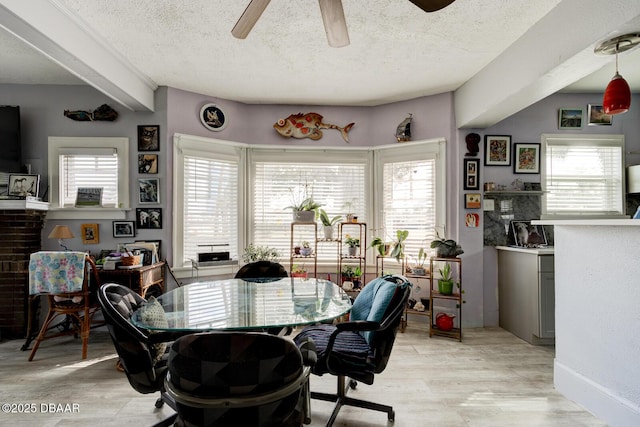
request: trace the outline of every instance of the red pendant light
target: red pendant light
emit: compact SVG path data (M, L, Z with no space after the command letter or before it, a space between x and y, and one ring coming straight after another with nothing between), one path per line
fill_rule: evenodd
M628 50L637 46L640 42L640 33L631 33L608 40L602 43L596 47L595 53L600 54L616 54L616 73L606 87L603 98L603 109L605 114L613 115L628 112L631 102L631 91L627 81L618 73L618 53Z
M631 93L629 85L623 77L618 73L617 60L617 53L616 56L616 73L607 86L604 93L603 100L603 109L605 114L613 115L627 112L629 110L631 102Z

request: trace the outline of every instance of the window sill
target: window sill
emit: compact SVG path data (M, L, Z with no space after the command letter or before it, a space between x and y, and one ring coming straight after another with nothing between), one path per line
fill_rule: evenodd
M126 209L114 208L50 208L47 215L47 219L67 219L71 220L92 218L90 219L103 219L122 220L126 219Z

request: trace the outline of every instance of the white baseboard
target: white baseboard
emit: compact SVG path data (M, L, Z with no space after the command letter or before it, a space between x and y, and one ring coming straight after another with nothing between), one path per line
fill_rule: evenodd
M640 406L616 395L610 390L582 375L565 365L555 360L554 365L554 385L559 392L569 399L577 403L612 427L635 427L640 426Z

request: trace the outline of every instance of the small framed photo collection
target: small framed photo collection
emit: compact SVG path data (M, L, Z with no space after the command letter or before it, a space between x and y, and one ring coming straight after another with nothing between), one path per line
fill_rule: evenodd
M162 229L162 208L136 208L136 225L138 229Z
M160 151L160 129L159 125L140 125L137 127L138 131L137 135L138 137L138 151Z
M159 178L138 178L139 190L139 204L156 204L160 203L160 197Z
M479 180L480 182L479 159L464 159L464 190L480 190Z

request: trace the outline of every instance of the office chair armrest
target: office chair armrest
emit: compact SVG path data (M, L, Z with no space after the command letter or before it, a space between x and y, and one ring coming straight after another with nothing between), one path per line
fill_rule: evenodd
M303 364L306 366L314 366L317 362L317 353L315 343L311 337L306 337L298 344L298 348L302 354Z
M332 333L327 344L326 353L330 355L333 351L334 344L337 337L339 333L344 332L350 331L354 332L369 331L377 331L380 327L380 323L371 321L361 320L356 321L352 321L339 323L335 325L336 329Z

